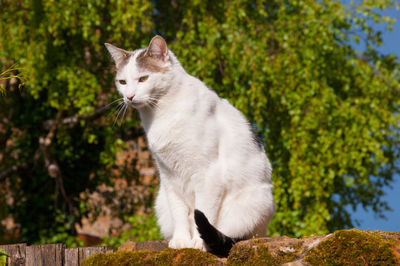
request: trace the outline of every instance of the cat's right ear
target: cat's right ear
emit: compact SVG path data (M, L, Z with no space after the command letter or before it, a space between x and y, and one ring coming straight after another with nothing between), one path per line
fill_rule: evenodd
M169 54L166 42L162 36L156 35L157 36L153 37L147 49L146 48L145 56L155 57L156 59L160 60L164 63L168 62L169 58Z
M116 65L117 69L129 59L131 52L124 50L113 45L108 43L103 44L105 45L112 57Z

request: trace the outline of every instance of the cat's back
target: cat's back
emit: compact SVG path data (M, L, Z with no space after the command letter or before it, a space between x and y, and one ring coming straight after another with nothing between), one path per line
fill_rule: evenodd
M169 100L157 118L152 120L152 130L148 130L148 140L151 148L154 152L167 151L170 159L172 149L174 156L188 160L187 165L191 165L191 161L202 162L200 165L206 164L212 161L231 169L235 169L238 165L249 174L247 169L252 168L257 171L264 167L269 168L269 163L263 147L252 132L250 124L241 112L225 99L219 97L216 92L209 88L200 80L187 74L179 84L180 88L177 94Z
M242 113L227 100L218 96L217 93L208 87L201 81L195 77L189 76L186 86L187 86L186 95L182 101L184 106L179 106L182 114L187 116L187 120L190 120L194 123L200 126L196 129L200 132L205 130L209 136L217 136L220 142L226 143L230 150L235 149L239 150L244 153L259 154L265 154L262 142L259 140L253 131L251 125ZM189 121L185 121L185 125L189 125Z
M219 155L212 158L218 158L220 164L240 175L241 172L243 176L249 177L249 173L256 179L270 182L270 177L272 169L269 161L266 155L262 141L257 136L253 130L251 125L240 110L236 108L227 100L218 96L215 92L199 81L197 84L196 92L191 92L198 95L196 97L198 117L202 117L202 120L195 122L199 125L197 135L201 138L195 138L195 140L203 139L198 143L215 145L212 150ZM209 140L213 141L211 144Z

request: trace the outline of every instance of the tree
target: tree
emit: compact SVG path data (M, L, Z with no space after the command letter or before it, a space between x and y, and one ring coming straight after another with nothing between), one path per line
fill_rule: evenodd
M138 1L59 1L1 1L2 8L6 10L0 23L0 65L16 63L23 66L27 80L23 90L17 90L8 84L8 95L1 98L1 156L0 178L6 181L16 200L11 212L23 228L24 241L35 241L62 228L66 230L83 215L78 194L86 188L92 189L99 183L108 182L119 137L140 134L138 116L130 116L120 130L111 130L112 120L106 117L106 104L117 98L112 86L111 62L103 46L103 42L110 42L127 49L144 47L156 32L163 35L188 72L198 77L244 112L265 144L266 151L273 164L274 195L278 210L269 229L270 234L299 236L313 233L322 234L340 228L353 226L353 221L346 207L361 204L379 214L388 207L380 198L384 186L390 185L398 168L396 161L399 157L399 67L397 57L379 54L373 46L381 44L380 32L373 29L371 22L392 24L394 20L380 16L376 8L383 9L393 5L390 0L364 1L359 5L346 5L335 1L255 1ZM358 52L350 45L350 41L361 41L367 44L366 52Z
M174 2L175 6L156 0L156 9L167 13L156 17L157 31L174 40L172 48L177 54L185 68L192 74L199 77L244 112L265 142L266 151L273 164L274 195L277 206L277 212L269 228L273 235L289 235L300 236L314 233L321 234L340 228L353 226L353 220L346 206L355 208L359 203L365 208L372 208L378 215L389 206L379 198L383 193L382 188L393 180L393 174L399 170L395 160L399 158L399 73L398 60L394 55L385 56L377 52L373 47L381 43L381 32L374 30L371 22L384 23L390 28L394 20L379 15L379 10L394 5L389 1L364 1L359 5L352 4L346 6L337 1L210 1ZM358 52L350 45L350 41L361 41L365 42L368 48L364 53Z
M0 27L0 60L2 67L16 63L21 64L27 80L25 88L18 90L9 80L6 84L7 95L0 98L0 126L1 154L0 181L6 180L3 189L14 200L13 204L1 212L3 217L11 212L17 223L21 225L21 241L36 242L75 241L68 236L74 233L74 224L79 221L86 211L84 202L78 195L87 189L92 190L101 183L109 183L112 169L114 165L114 155L121 142L122 136L140 134L133 118L126 121L127 130L123 132L111 127L114 118L108 116L108 104L115 99L116 93L112 89L113 74L109 58L103 46L103 42L113 42L128 48L140 47L144 42L142 35L149 35L152 27L151 16L153 9L151 3L140 1L33 1L6 1L0 2L3 12Z

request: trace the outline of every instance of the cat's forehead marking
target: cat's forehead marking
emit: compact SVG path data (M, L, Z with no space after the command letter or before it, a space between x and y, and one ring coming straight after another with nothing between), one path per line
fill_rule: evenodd
M133 51L131 51L129 52L129 56L125 57L124 58L118 66L117 69L116 68L118 74L122 73L125 68L132 60L135 56L135 55L137 52L137 50Z
M152 72L158 72L165 73L170 69L167 67L161 66L160 63L160 59L153 55L151 56L147 54L146 53L146 49L145 49L140 52L136 58L136 61L139 69L143 69Z
M124 56L122 61L117 65L117 72L119 72L123 69L124 69L127 64L128 64L130 60L133 56L135 52L135 51L131 52L128 52L130 53L126 55L128 56Z

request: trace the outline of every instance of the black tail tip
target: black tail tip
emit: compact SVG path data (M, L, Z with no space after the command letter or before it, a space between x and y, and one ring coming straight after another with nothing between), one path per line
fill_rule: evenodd
M227 257L229 254L230 249L231 249L235 242L233 239L225 235L217 229L212 225L210 223L204 213L196 209L195 208L194 214L195 222L197 226L198 231L201 237L204 241L206 245L209 252L215 255L222 257Z
M196 209L194 211L195 219L201 218L203 215L205 218L204 212L203 214L200 210Z
M206 225L209 225L209 221L208 220L204 214L204 213L199 210L195 209L194 214L196 225L199 227Z

